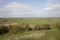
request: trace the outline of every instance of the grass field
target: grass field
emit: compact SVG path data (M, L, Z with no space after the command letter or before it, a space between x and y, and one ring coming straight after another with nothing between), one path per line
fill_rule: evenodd
M47 24L51 22L53 23L57 22L55 23L60 23L60 18L7 18L5 19L9 21L7 22L15 22L21 24L22 23L26 23L37 24Z
M14 35L10 35L4 34L6 35L0 35L0 40L60 40L60 30L45 30L43 31L34 31L36 32L33 31L25 32L21 34L21 33Z
M40 25L42 24L44 25L44 24L51 24L52 23L54 27L56 26L56 28L55 29L51 29L51 30L33 30L33 31L25 31L21 33L18 31L18 33L15 34L6 33L6 34L0 35L0 40L60 40L60 30L59 29L57 29L58 26L60 28L60 18L20 18L20 19L19 18L1 18L0 20L3 20L3 22L6 22L5 24L7 23L18 23L18 24L32 24L33 25L39 24ZM17 29L17 26L14 26L14 28L13 29L16 31L15 29ZM56 24L59 24L59 25L56 25ZM6 21L6 20L8 20ZM56 23L56 24L55 23ZM0 24L1 25L1 24ZM16 28L15 28L16 27ZM14 31L13 32L14 32Z

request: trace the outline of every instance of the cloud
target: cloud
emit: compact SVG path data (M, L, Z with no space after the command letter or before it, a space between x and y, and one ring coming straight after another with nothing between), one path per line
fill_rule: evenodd
M51 5L45 8L46 11L54 11L52 10L56 11L59 11L60 9L60 4L56 4L58 5Z
M0 8L0 17L60 17L60 1L59 0L48 0L48 3L47 3L48 5L45 5L45 8L44 9L43 8L40 11L38 10L38 11L35 8L37 8L37 7L31 5L31 7L29 5L25 5L26 4L18 3L18 2L13 2L4 6L3 8ZM32 7L32 9L31 8ZM33 7L34 7L34 8Z
M60 4L52 4L50 5L44 9L44 13L45 13L47 17L60 17Z
M23 4L15 2L12 2L12 3L5 5L4 8L0 8L0 17L29 17L33 16L32 11L30 7L30 6Z
M31 8L29 6L17 3L18 2L13 2L13 3L6 5L5 8L7 8L11 10L12 8L12 11L18 11L23 12L27 12L31 11Z

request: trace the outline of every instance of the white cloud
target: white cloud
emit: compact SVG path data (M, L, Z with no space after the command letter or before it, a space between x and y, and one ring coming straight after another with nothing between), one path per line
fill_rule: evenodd
M44 10L46 14L47 17L60 17L60 4L53 4L55 5L51 5L45 8Z
M37 10L35 11L34 9L31 9L31 7L29 5L22 4L17 2L13 2L4 6L4 8L0 8L0 17L60 17L60 4L59 3L60 1L57 1L57 0L48 0L49 2L47 3L48 5L45 6L47 8L43 9L43 12L41 8L40 12L37 12ZM49 4L50 3L50 4Z
M6 5L5 8L12 9L12 11L18 11L23 12L27 12L31 11L31 8L29 6L21 4L22 3L13 2L13 3Z
M0 8L0 14L1 12L0 17L29 17L33 16L32 12L32 8L31 10L30 6L19 3L15 2L13 2L9 4L4 6L4 8Z
M45 12L42 12L46 14L44 15L47 17L60 17L60 0L47 0L48 2L46 6L43 10Z
M51 5L45 8L46 11L50 11L51 9L51 11L56 10L60 10L60 4L56 4L58 5Z

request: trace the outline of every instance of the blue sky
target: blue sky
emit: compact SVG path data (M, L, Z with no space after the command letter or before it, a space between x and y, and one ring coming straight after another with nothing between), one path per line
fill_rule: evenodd
M60 0L0 0L0 17L18 17L16 18L21 17L60 17Z

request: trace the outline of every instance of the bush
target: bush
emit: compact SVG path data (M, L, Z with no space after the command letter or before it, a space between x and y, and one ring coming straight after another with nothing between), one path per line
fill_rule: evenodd
M35 29L35 25L31 24L27 23L29 24L26 24L25 28L27 32L28 31L33 31Z
M17 29L18 29L20 33L23 33L25 30L25 25L24 24L20 24Z
M1 26L3 27L0 27L0 35L2 35L9 32L9 28L5 26Z
M51 23L50 25L51 29L60 29L60 27L59 23Z
M11 34L15 34L19 32L19 26L17 25L9 25L10 29L10 34L13 33Z
M50 30L51 29L49 24L43 24L39 27L43 30Z
M41 30L40 25L36 24L38 25L35 25L35 30Z

